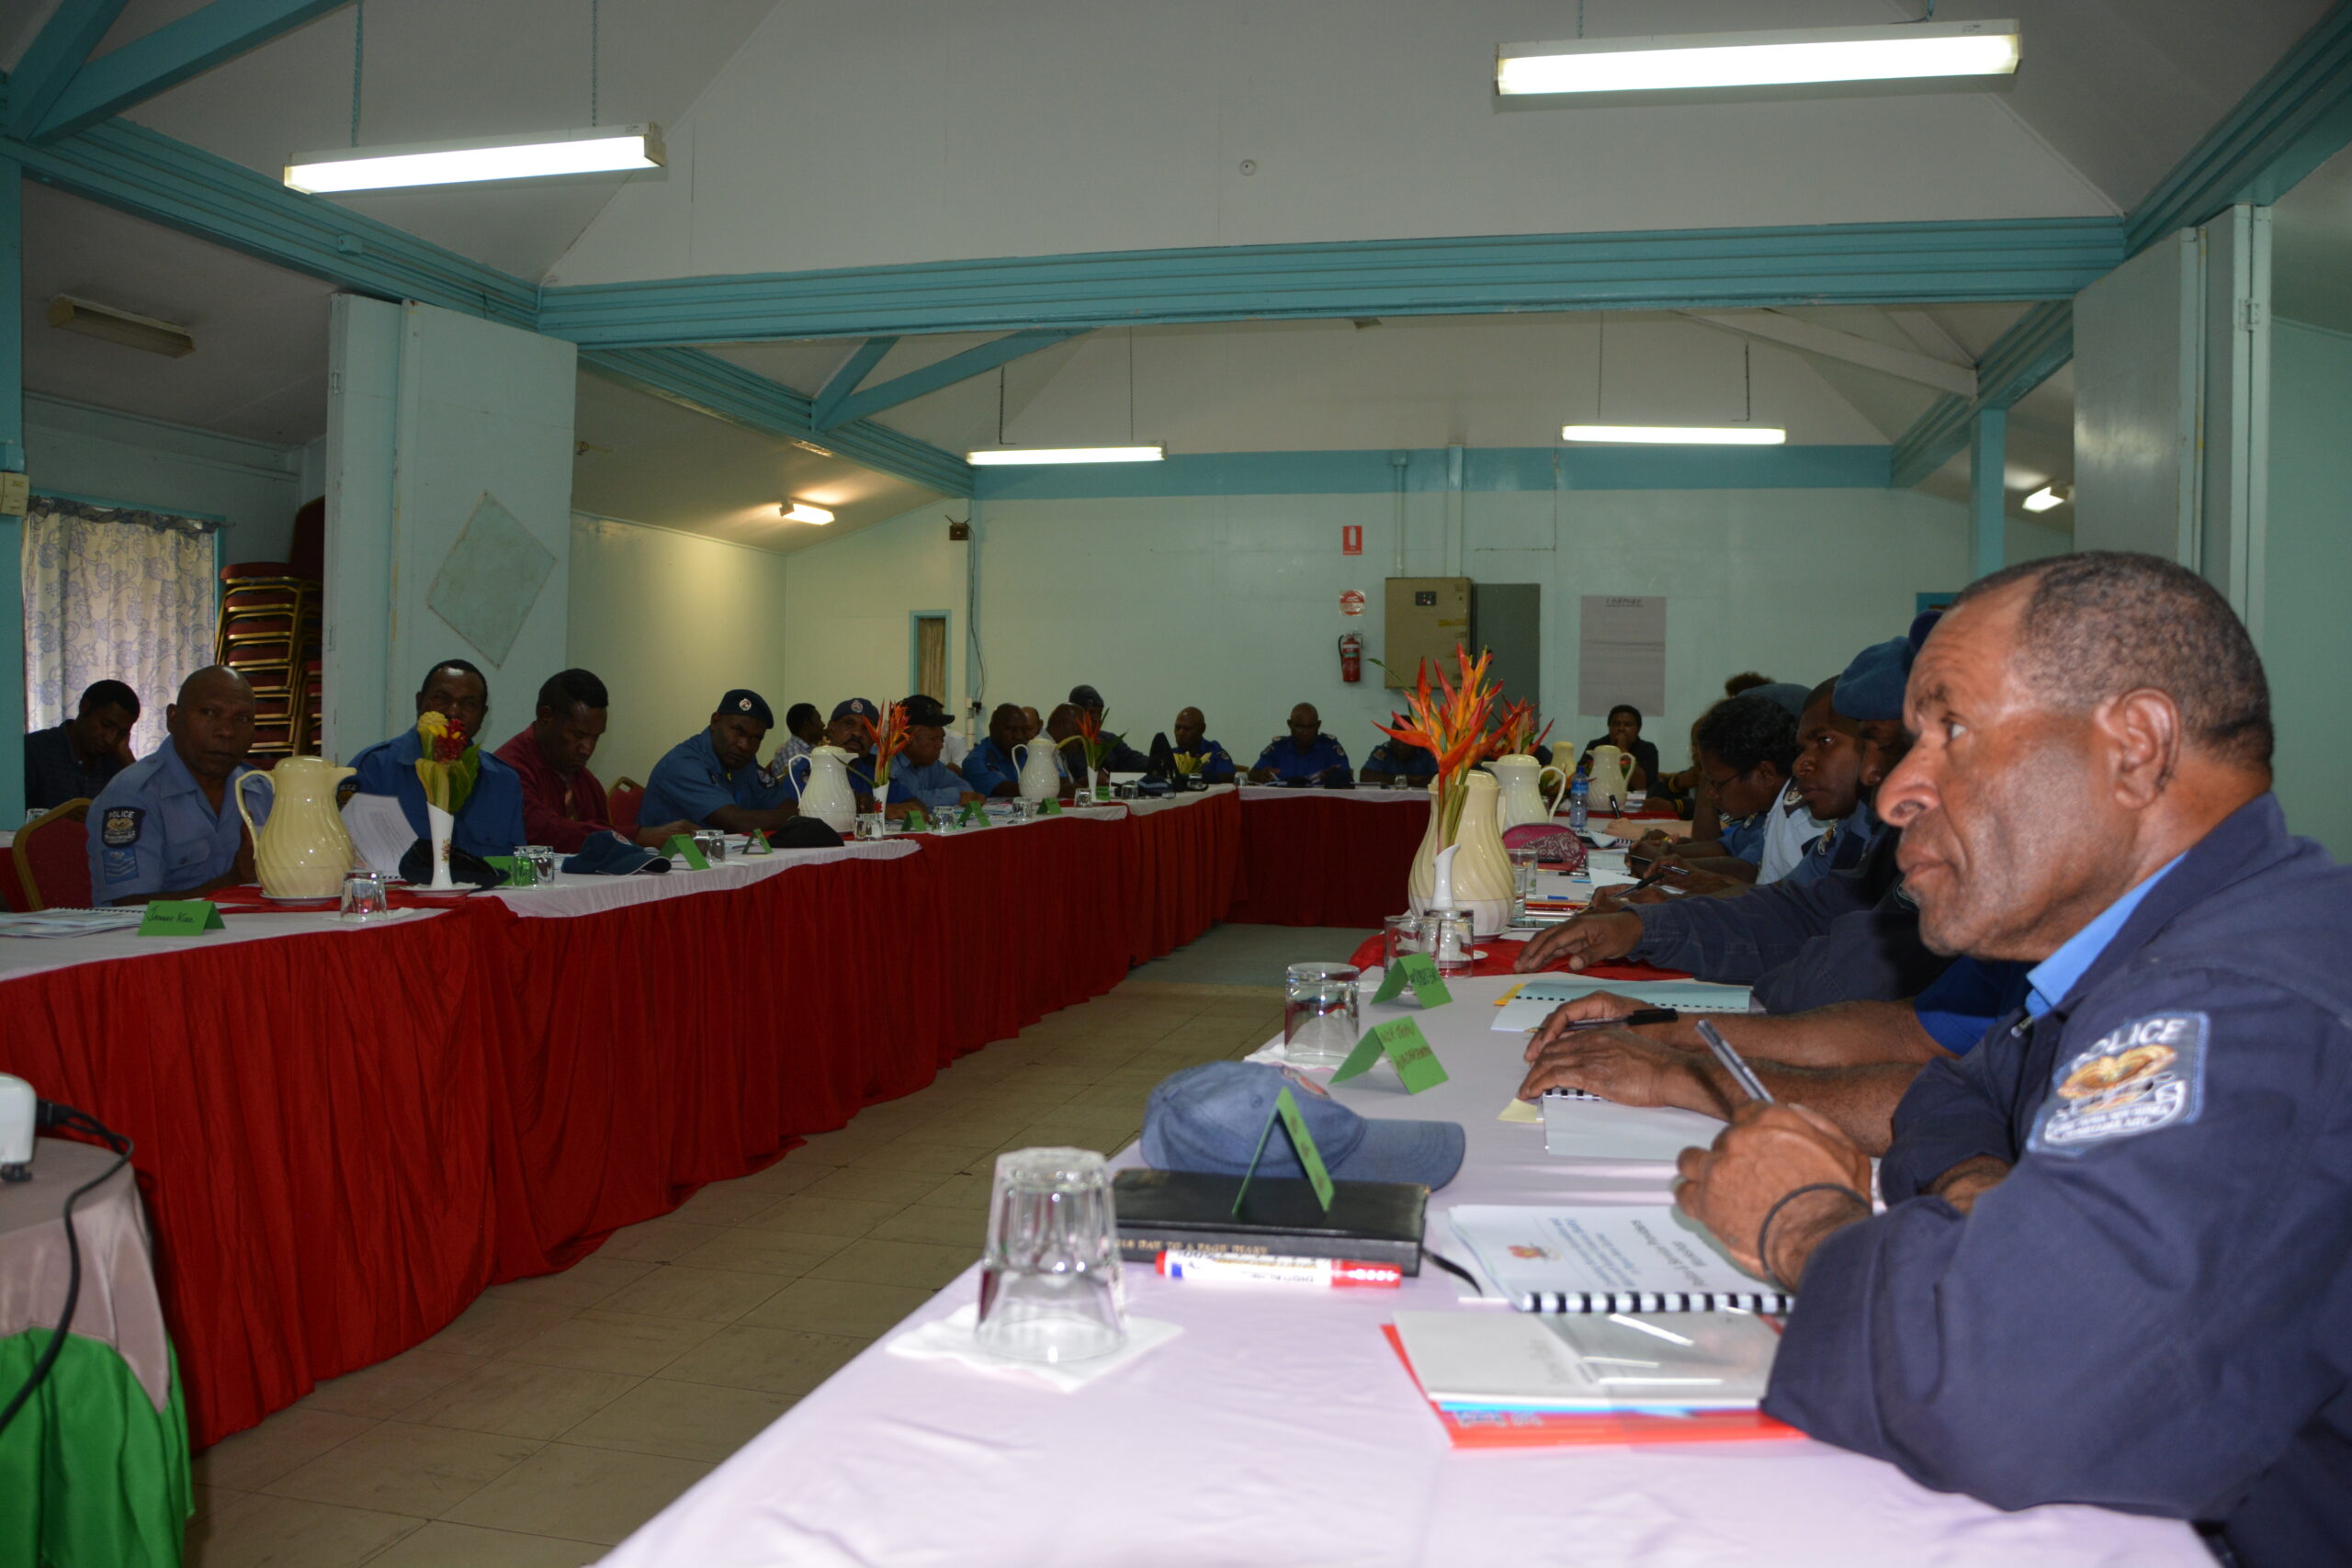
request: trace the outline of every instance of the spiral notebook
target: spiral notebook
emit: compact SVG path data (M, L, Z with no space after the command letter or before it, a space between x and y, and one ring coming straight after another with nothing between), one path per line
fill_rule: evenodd
M1445 1212L1457 1239L1473 1253L1485 1276L1518 1311L1554 1313L1669 1313L1727 1311L1781 1314L1792 1309L1795 1297L1750 1276L1730 1260L1705 1229L1670 1204L1557 1206L1461 1205Z
M1492 1031L1521 1033L1539 1026L1560 1004L1600 990L1623 996L1645 1007L1674 1008L1683 1012L1747 1012L1750 1001L1750 987L1690 980L1620 981L1564 976L1548 976L1515 986L1498 1001Z

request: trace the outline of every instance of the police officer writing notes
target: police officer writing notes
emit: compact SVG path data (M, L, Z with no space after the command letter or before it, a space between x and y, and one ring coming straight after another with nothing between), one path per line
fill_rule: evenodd
M1288 736L1270 741L1249 773L1252 783L1309 784L1347 780L1351 773L1350 761L1340 742L1321 733L1319 715L1314 705L1302 703L1293 708L1287 723Z
M1678 1201L1747 1266L1799 1288L1765 1408L1817 1438L1894 1461L1921 1483L2012 1508L2065 1500L2196 1520L2248 1568L2319 1568L2352 1555L2352 875L2288 831L2271 786L2269 701L2257 655L2228 604L2199 576L2155 558L2099 553L2034 561L1980 580L1928 637L1910 675L1904 717L1917 742L1879 792L1928 943L1940 951L2032 964L2028 998L1961 1060L1928 1064L1899 1105L1880 1177L1889 1209L1873 1216L1867 1158L1826 1120L1800 1105L1744 1105L1711 1149L1684 1152Z
M87 818L93 900L100 906L194 897L253 879L252 853L235 796L239 780L253 771L242 765L254 729L254 700L245 679L223 666L209 666L189 676L166 711L167 738L164 745L115 775L92 803ZM266 820L267 792L257 792L250 806L257 821Z

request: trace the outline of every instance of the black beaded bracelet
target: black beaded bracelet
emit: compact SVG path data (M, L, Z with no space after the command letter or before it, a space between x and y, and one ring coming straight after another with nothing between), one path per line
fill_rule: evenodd
M1794 1199L1815 1191L1831 1191L1846 1193L1867 1211L1871 1208L1870 1200L1858 1190L1843 1184L1825 1182L1804 1185L1784 1193L1768 1211L1759 1226L1758 1240L1758 1258L1768 1280L1786 1292L1794 1293L1795 1287L1780 1278L1770 1258L1767 1247L1770 1225L1784 1207Z

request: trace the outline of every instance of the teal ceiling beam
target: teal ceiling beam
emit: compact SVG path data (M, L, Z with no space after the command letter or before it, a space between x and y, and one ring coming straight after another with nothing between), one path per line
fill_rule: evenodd
M2233 204L2269 204L2352 140L2352 0L2339 0L2149 194L2124 220L2128 253L2136 254L2166 234L2203 223Z
M865 340L812 399L812 420L820 429L838 423L836 415L842 404L899 340L892 335Z
M249 51L326 13L349 4L349 0L213 0L201 8L84 64L39 122L35 139L59 138L96 125L131 107Z
M62 0L9 78L9 109L0 127L9 136L22 138L33 130L49 113L123 10L128 0Z
M924 333L1077 329L1168 322L1563 310L2036 300L2074 294L2123 259L2120 220L2092 218L1347 242L974 260L792 273L548 288L540 330L594 347Z
M356 292L389 299L414 299L526 329L536 328L539 290L537 286L321 198L288 190L278 181L130 122L118 119L51 142L0 141L0 156L19 160L28 177Z
M2045 302L2031 309L1986 351L1978 365L1979 391L1973 400L1947 396L1938 400L1893 446L1892 480L1900 489L1917 485L1969 446L1981 414L2006 412L2072 358L2072 299Z
M1029 329L984 344L898 377L869 390L846 397L835 407L830 419L820 419L820 427L829 428L841 422L863 418L987 372L1081 334L1083 329Z
M974 491L973 469L959 457L871 422L857 421L820 432L814 427L810 398L706 351L682 347L582 350L581 367L598 376L702 413L765 434L798 440L873 468L900 477L948 495L969 495Z

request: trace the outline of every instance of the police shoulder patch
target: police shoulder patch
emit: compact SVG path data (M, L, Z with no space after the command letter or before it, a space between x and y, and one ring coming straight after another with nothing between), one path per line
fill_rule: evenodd
M125 807L109 808L104 813L101 828L101 844L109 848L122 848L135 843L139 837L145 812L142 808Z
M2196 1122L2202 1111L2204 1053L2210 1034L2210 1016L2199 1010L2154 1013L2117 1027L2086 1049L2062 1061L2053 1070L2051 1094L2039 1113L2028 1147L2044 1154L2073 1155L2097 1144Z

